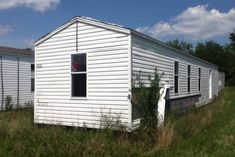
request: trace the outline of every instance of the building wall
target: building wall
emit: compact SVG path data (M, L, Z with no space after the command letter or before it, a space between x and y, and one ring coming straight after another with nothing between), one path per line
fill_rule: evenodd
M141 71L141 75L146 75L141 77L148 86L148 76L154 74L155 68L157 68L158 73L163 76L161 80L162 84L168 84L173 87L170 91L170 99L174 99L196 95L201 94L201 95L197 104L198 105L204 104L209 102L209 72L211 69L213 74L212 81L212 94L213 96L218 94L218 74L217 67L200 61L179 53L175 52L175 51L161 45L153 42L147 39L134 35L132 35L132 56L133 76L133 80L137 80L136 79L135 75ZM178 93L174 93L174 61L179 61L179 76L178 89ZM189 93L187 90L187 66L191 64L191 90ZM198 70L199 66L201 69L201 91L198 90Z
M95 128L99 128L101 120L105 117L111 117L110 121L120 120L125 124L130 121L129 110L130 103L128 98L129 90L129 81L128 77L129 73L128 62L129 39L128 35L120 33L85 23L78 22L78 24L74 23L38 45L35 49L36 73L36 86L35 109L35 123L67 125L70 126L83 126ZM77 48L79 53L87 53L87 98L71 98L71 75L70 64L71 54L76 53L76 39L78 42ZM76 37L76 32L78 33Z
M1 55L2 57L2 64L3 76L4 96L4 100L7 95L11 96L12 98L12 102L15 108L17 103L18 75L18 61L17 56L5 55ZM25 103L33 102L34 92L31 91L31 64L33 61L33 59L29 57L19 56L19 102L20 106L22 106L26 105ZM2 102L2 91L1 89L0 92L0 102ZM0 78L0 83L1 81L1 76ZM2 87L0 84L1 88L2 90Z
M1 99L4 97L2 90L3 90L2 86L3 88L3 81L2 83L3 78L2 80L3 76L2 75L3 73L1 69L2 69L2 56L0 56L0 105L4 104L3 100L5 99Z

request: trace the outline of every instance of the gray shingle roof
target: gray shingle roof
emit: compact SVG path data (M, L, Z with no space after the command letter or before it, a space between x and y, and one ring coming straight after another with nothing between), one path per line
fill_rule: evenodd
M5 54L16 55L23 56L21 55L26 56L33 56L34 52L29 49L21 49L8 47L0 46L0 54Z

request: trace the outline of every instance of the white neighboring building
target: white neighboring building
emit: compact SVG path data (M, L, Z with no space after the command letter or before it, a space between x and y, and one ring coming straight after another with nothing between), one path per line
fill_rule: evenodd
M168 108L179 108L184 110L191 106L199 106L210 102L214 96L218 95L218 70L217 66L203 60L170 47L159 41L134 30L117 25L98 21L90 18L80 17L75 17L50 33L44 36L35 42L35 63L36 67L35 84L35 115L34 119L35 123L48 124L56 124L70 126L96 128L100 128L103 116L117 117L131 130L135 129L139 124L139 117L135 115L135 107L131 104L130 100L132 96L132 83L135 76L139 71L146 76L153 74L156 67L160 73L164 73L162 80L162 84L170 87L168 99Z
M29 51L30 50L12 48L8 47L4 47L0 46L0 110L5 109L5 100L6 96L11 96L12 98L12 103L15 105L12 107L20 106L18 107L23 107L26 105L31 105L33 104L34 96L34 71L33 56L33 52Z

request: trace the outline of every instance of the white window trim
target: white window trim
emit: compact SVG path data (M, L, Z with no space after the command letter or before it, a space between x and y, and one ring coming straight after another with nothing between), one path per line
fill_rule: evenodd
M79 52L72 52L70 55L70 65L69 63L70 69L69 67L70 71L70 99L73 100L82 100L86 99L84 100L88 99L88 53L86 52L81 52L77 51ZM86 95L85 97L81 96L72 96L72 74L86 74ZM71 63L72 65L72 55L76 55L77 54L86 54L86 72L80 71L82 72L72 72Z

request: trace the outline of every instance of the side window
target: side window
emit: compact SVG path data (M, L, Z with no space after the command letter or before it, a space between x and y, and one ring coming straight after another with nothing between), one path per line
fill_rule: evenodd
M188 68L187 72L188 70L187 75L188 88L188 92L190 92L191 88L190 90L191 82L191 66L189 64L187 70Z
M174 64L174 93L178 93L178 79L179 69L179 65L178 61L175 61Z
M71 90L72 97L86 97L87 95L87 69L86 56L87 58L86 53L81 53L83 54L73 54L71 57L71 86L72 92Z
M201 91L201 68L198 68L198 90Z
M34 76L35 68L34 64L31 64L31 89L32 93L35 89L34 90L35 82L34 84L35 80Z

